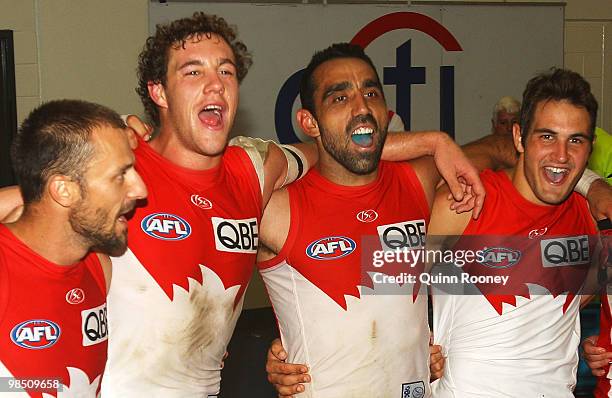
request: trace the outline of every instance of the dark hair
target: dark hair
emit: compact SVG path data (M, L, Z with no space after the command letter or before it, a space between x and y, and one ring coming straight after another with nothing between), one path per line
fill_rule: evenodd
M86 170L88 162L94 153L94 149L90 141L91 132L97 127L104 126L115 128L124 128L125 126L120 116L114 111L101 105L78 100L57 100L48 102L33 110L23 122L13 144L11 154L13 166L24 201L27 204L40 200L47 182L52 175L67 175L80 183L83 174Z
M520 116L521 136L521 140L524 145L529 130L532 126L535 111L538 104L543 101L566 101L575 106L584 108L588 113L590 117L590 127L589 132L592 140L594 135L598 106L596 99L591 92L590 85L580 74L566 69L553 68L548 71L535 76L528 82L523 94Z
M373 70L379 83L380 81L376 68L370 58L365 53L362 47L348 43L335 43L329 47L314 54L308 66L304 69L300 85L300 99L303 108L315 115L314 102L313 96L317 86L313 80L313 75L316 69L323 63L334 59L343 58L355 58L365 61Z
M184 47L187 40L194 38L200 40L203 36L210 38L212 34L220 35L232 49L235 59L237 71L237 78L240 83L246 75L252 63L252 58L245 45L237 39L236 31L221 17L206 14L202 12L195 12L191 18L183 18L164 25L157 25L155 35L148 38L142 51L139 56L137 73L139 82L136 90L140 97L148 116L154 124L159 125L159 110L149 95L147 86L149 82L160 83L165 85L170 48Z

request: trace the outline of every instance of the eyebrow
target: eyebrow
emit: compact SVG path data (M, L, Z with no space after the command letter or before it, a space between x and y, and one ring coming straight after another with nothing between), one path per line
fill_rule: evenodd
M364 80L363 86L367 88L373 88L371 87L377 88L382 91L382 87L379 81L378 80L368 79L365 82Z
M545 128L539 128L541 129L536 129L535 128L534 133L542 133L547 134L558 135L559 133L553 130ZM577 132L570 135L570 138L581 137L587 139L591 139L591 137L589 134L582 132Z
M189 60L184 63L180 66L179 66L177 70L181 70L190 66L202 66L203 62L199 60ZM234 61L228 58L221 58L219 62L219 65L231 64L236 69L236 65Z
M324 92L323 95L323 100L324 100L333 95L334 93L345 90L353 86L347 81L346 81L338 83L334 84L333 84L327 87Z

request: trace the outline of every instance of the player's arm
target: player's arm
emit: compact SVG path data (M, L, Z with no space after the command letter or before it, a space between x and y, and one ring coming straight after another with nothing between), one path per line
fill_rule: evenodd
M20 216L23 209L23 200L19 188L16 186L9 186L11 187L0 188L0 222L5 223L15 222Z
M602 347L597 346L598 335L587 337L582 343L582 347L585 361L591 370L592 374L597 377L601 377L605 375L610 362L612 359L612 352L608 352Z
M514 146L511 135L504 136L500 135L488 135L470 143L463 145L462 148L470 160L479 170L490 169L510 168L515 166L518 159L517 153ZM586 169L576 186L575 191L583 195L588 201L592 215L597 220L608 218L612 219L612 187L605 180L589 169Z
M612 187L602 178L598 178L596 174L587 168L577 185L575 190L585 196L589 204L590 210L595 220L612 219Z
M424 187L427 192L432 192L438 184L441 176L449 186L455 200L460 203L454 206L453 210L462 211L474 209L473 216L477 217L484 201L484 191L478 175L478 171L471 163L456 143L445 132L426 131L428 132L411 132L389 133L383 152L383 159L391 161L411 160L426 155L431 155L437 169L426 178L427 183Z
M266 370L269 382L275 387L280 397L292 397L293 395L304 391L304 385L300 383L306 383L310 382L310 377L307 366L302 364L291 364L285 362L287 355L281 343L280 339L275 339L272 343L267 354Z
M512 135L488 135L462 146L462 149L478 170L510 168L515 166L518 160L518 155L513 142Z

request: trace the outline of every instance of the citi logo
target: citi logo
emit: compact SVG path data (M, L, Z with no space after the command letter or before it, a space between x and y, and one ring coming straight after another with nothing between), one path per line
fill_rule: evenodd
M67 302L70 304L79 304L83 302L85 298L85 295L82 289L78 288L74 288L67 292L65 297Z
M486 267L498 269L503 269L508 268L518 263L521 257L521 251L502 247L494 247L486 249L482 252L481 257L478 258L478 262Z
M56 323L48 320L42 320L27 320L15 326L10 333L11 339L15 344L23 348L32 349L42 349L50 347L58 341L61 333L60 328Z
M370 209L366 210L363 210L358 213L356 217L358 221L365 223L369 223L375 221L378 217L377 211Z
M148 235L157 239L176 241L186 239L191 233L191 228L187 221L176 215L165 213L155 213L147 216L142 220L141 225L142 230Z
M349 255L356 249L356 245L355 241L347 237L337 236L332 236L319 239L309 244L306 250L307 256L316 260L332 260L341 258Z
M213 206L211 201L199 195L195 194L193 194L190 199L192 204L193 204L198 207L205 210L212 209Z

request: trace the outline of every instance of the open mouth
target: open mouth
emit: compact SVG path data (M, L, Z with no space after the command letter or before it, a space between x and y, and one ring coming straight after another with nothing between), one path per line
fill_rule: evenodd
M373 143L373 134L374 130L370 127L360 127L356 129L351 133L351 140L357 145L364 148L370 147Z
M117 217L117 221L121 223L127 223L128 219L132 217L135 210L135 203L130 203L129 205L121 209L120 212L119 216Z
M213 128L217 128L222 125L223 119L222 111L223 111L222 106L218 105L211 104L204 107L200 112L198 116L201 121L206 125Z
M547 179L551 184L558 185L563 183L569 174L569 169L565 168L553 167L544 167L544 173Z

